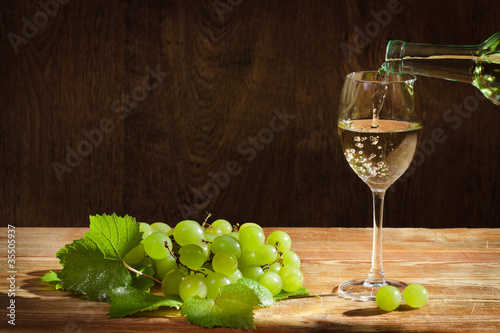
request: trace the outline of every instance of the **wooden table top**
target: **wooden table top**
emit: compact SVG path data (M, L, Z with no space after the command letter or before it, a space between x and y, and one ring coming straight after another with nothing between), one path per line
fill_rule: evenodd
M301 257L306 289L313 293L329 295L318 298L308 298L280 301L270 308L255 310L255 322L258 332L362 331L425 332L500 332L500 229L430 229L384 228L384 269L387 277L403 280L408 283L421 283L428 289L430 297L428 304L421 309L412 309L405 305L392 312L383 312L372 302L355 302L340 297L331 291L345 280L367 276L371 255L371 228L279 228L289 233L293 241L292 247ZM115 319L106 316L109 305L103 302L91 302L64 291L57 291L51 286L36 280L50 270L61 270L55 253L66 244L83 236L88 228L16 228L15 297L8 297L7 234L7 228L1 228L0 241L1 318L0 331L21 332L199 332L208 330L190 324L176 311L165 308L131 317ZM6 309L11 299L15 299L16 309L15 328L7 323ZM235 332L240 330L216 328L216 332ZM266 234L275 229L265 228Z

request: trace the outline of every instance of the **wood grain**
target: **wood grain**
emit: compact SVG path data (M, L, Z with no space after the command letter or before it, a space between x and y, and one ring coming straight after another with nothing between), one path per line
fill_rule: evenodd
M135 3L113 0L104 2L72 0L63 5L38 28L36 34L15 51L8 37L10 32L23 37L24 25L45 12L37 1L11 1L2 3L0 13L1 52L0 71L0 220L19 226L87 226L89 214L112 213L129 214L147 222L166 221L173 225L186 217L202 220L207 211L235 222L256 221L263 225L327 227L340 226L371 226L371 200L368 188L351 171L342 155L336 129L337 104L344 76L351 71L377 68L381 64L388 39L445 44L475 44L500 30L495 0L463 1L400 0L398 13L391 14L362 48L345 58L340 45L353 45L359 32L377 24L374 14L389 10L391 1L233 1L224 12L211 1L153 1ZM500 161L496 154L500 149L500 110L487 101L478 101L473 86L419 77L419 106L425 118L423 139L430 138L433 130L440 127L447 135L446 141L437 145L406 178L393 186L386 199L386 226L427 227L500 227ZM467 101L475 103L467 117L452 121L443 118L445 111L463 105ZM95 137L89 153L86 132L94 133L107 118L112 129ZM276 111L293 115L278 131L271 131ZM217 184L212 175L222 175L233 161L238 166L227 181L222 177ZM54 161L69 168L58 177L54 169ZM72 166L65 160L79 148L85 153L73 158ZM148 68L165 73L159 83ZM144 84L155 88L144 91Z
M385 228L384 233L384 267L387 277L400 279L408 283L421 283L428 289L430 296L428 304L420 309L411 309L405 305L393 312L387 313L380 310L371 302L354 302L339 297L331 291L344 280L361 277L368 273L371 247L371 230L367 228L283 228L293 239L292 247L301 258L306 287L314 294L331 294L320 298L297 299L278 302L273 307L255 311L255 323L259 332L309 332L318 331L351 332L385 331L390 332L499 332L500 293L498 256L500 249L500 231L496 229L441 229ZM178 312L165 308L122 319L112 319L105 316L109 307L106 303L92 302L73 296L68 292L58 291L36 279L50 270L61 269L54 254L66 244L83 236L88 228L16 228L16 332L60 332L64 331L85 332L192 332L206 331L190 324ZM1 303L6 305L9 299L5 292L6 270L6 250L0 253L1 264L0 278L2 282ZM7 232L3 227L0 234L0 248L7 248ZM4 317L0 324L0 332L11 331ZM265 228L266 235L275 229ZM215 329L224 332L234 332L234 330Z

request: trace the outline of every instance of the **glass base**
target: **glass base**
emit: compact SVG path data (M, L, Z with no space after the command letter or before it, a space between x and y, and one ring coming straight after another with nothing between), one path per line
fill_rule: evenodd
M382 283L372 283L366 282L366 279L355 279L344 282L338 286L338 292L341 297L349 298L358 301L375 301L378 290L382 287L386 285L390 285L394 286L399 289L402 293L407 284L403 282L389 279Z

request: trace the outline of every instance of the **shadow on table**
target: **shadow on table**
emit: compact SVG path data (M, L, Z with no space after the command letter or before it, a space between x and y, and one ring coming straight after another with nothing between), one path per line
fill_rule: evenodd
M43 277L45 274L50 272L50 270L44 270L42 271L35 271L27 272L27 276L32 276L32 278L26 279L22 282L25 282L20 286L22 290L23 289L28 291L33 294L40 296L47 296L47 293L53 292L59 295L63 295L62 293L81 299L85 299L85 297L81 296L74 295L73 292L62 290L56 290L55 284L50 284L39 280L39 278ZM57 272L61 270L54 270Z
M344 312L343 315L350 317L366 317L383 315L387 313L389 313L377 307L372 308L355 309ZM416 310L415 308L411 308L411 307L405 304L398 306L398 308L393 312L406 312Z

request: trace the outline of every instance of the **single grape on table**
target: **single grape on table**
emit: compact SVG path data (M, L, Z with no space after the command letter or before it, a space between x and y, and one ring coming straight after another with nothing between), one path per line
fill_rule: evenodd
M405 301L410 307L415 308L419 308L427 304L428 298L428 292L425 287L419 284L409 284L405 289L403 293L403 297Z
M401 303L401 294L399 290L395 287L390 285L386 285L379 289L376 295L376 302L379 307L380 308L385 311L392 311L399 307Z

